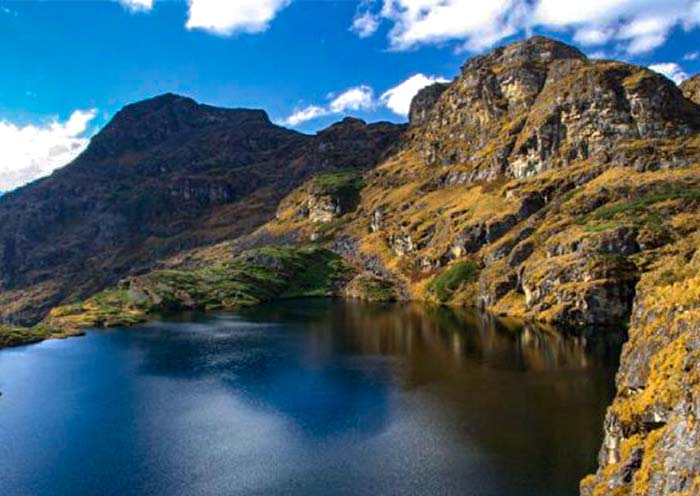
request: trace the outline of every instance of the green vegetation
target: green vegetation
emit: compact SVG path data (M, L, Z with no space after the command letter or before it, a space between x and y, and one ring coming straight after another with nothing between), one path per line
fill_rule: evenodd
M602 232L607 230L614 229L621 226L622 224L615 222L605 222L605 223L586 225L585 229L584 229L586 233L592 234Z
M582 225L592 221L610 221L619 216L626 215L636 215L648 213L647 209L655 204L667 201L683 200L700 201L700 190L694 189L685 189L679 186L675 186L664 191L651 193L641 198L631 201L618 203L611 205L606 205L585 216L578 219L577 222Z
M352 270L341 257L325 249L315 249L315 256L310 256L311 260L305 260L303 265L299 269L296 276L292 278L288 287L279 297L286 298L317 297L334 295L341 284L350 277Z
M0 348L5 347L16 346L33 343L46 339L48 336L40 330L8 326L0 326Z
M145 321L150 314L190 309L209 310L225 309L230 310L279 298L315 297L334 295L342 284L352 277L353 270L336 254L317 246L285 247L266 247L249 251L227 261L219 262L194 270L165 270L157 271L125 281L119 287L101 292L81 303L54 308L43 322L33 328L0 327L0 347L13 346L35 342L52 337L63 337L80 334L85 328L129 326Z
M428 289L429 292L435 295L440 302L446 302L450 300L454 294L465 284L475 282L478 276L478 268L474 263L468 262L458 262L447 269L430 282Z
M348 277L351 270L338 255L317 246L295 247L265 247L245 253L229 261L222 262L191 271L175 270L157 271L136 280L132 285L141 298L140 305L149 312L178 310L194 308L205 310L228 309L258 304L273 299L318 296L328 296L333 294L340 281Z
M344 292L348 297L373 302L382 302L393 301L397 299L397 293L394 284L390 281L375 276L371 274L361 274L353 279Z
M348 218L342 218L335 219L331 221L318 224L316 228L316 232L318 236L318 240L323 241L332 239L348 222Z
M361 190L364 186L364 182L360 172L353 169L346 169L337 171L318 174L313 179L313 184L321 194L336 194L343 191L354 192Z

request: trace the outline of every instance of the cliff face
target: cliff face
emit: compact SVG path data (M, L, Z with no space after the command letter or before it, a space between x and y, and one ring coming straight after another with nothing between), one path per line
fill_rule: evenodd
M48 177L4 196L0 202L0 315L12 321L31 322L43 316L51 306L84 297L114 283L127 274L145 270L165 256L245 234L272 217L279 200L312 173L349 167L361 170L371 167L391 144L395 143L403 128L390 124L367 124L353 119L336 125L312 137L273 125L262 110L222 109L196 103L191 99L169 94L124 107L91 142L87 150L71 164Z
M630 328L630 338L624 350L617 378L617 396L605 419L605 437L599 458L600 471L582 482L582 494L586 496L617 494L652 495L694 495L700 492L700 348L700 257L698 234L694 234L664 249L664 254L639 281Z
M443 92L449 88L449 84L437 82L422 89L412 99L409 111L409 123L414 126L419 126L423 124L427 121L434 106L435 106Z
M419 156L429 165L450 166L453 170L447 181L466 183L499 177L522 178L587 159L600 163L621 164L630 160L628 150L618 150L622 143L643 140L647 143L690 134L700 128L700 121L695 107L684 99L673 83L647 70L626 63L590 61L576 49L549 39L536 37L524 42L513 44L472 60L465 64L460 75L440 97L417 136ZM646 168L661 165L640 156L632 157L640 163L626 163Z

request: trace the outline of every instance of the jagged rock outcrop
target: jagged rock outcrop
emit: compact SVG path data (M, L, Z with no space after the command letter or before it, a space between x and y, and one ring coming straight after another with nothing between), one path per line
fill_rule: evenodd
M411 102L409 112L409 123L414 126L419 126L423 124L428 120L430 113L434 107L442 93L449 87L448 83L437 82L421 89L414 97Z
M578 160L592 159L599 163L647 168L671 167L688 163L689 157L677 153L672 160L646 159L641 154L629 160L630 147L640 146L640 139L645 143L694 134L700 129L700 120L696 107L686 100L671 81L645 68L617 62L589 60L577 49L547 38L536 37L512 44L471 60L463 67L460 75L440 96L416 141L419 156L428 164L455 167L468 166L458 181L465 183L495 179L503 175L514 178L530 177L543 171L568 165Z
M680 84L680 88L686 98L697 104L700 104L700 73L685 80Z
M165 256L246 234L272 217L280 199L315 172L345 169L363 170L372 166L398 139L403 127L387 123L369 124L350 118L310 137L272 124L263 110L225 109L200 104L181 96L168 94L124 107L93 139L85 152L73 162L51 176L4 195L0 201L0 316L8 321L31 322L57 304L90 295L134 271L143 271Z
M671 81L643 67L618 62L588 60L579 50L548 38L536 37L497 49L467 62L454 83L424 90L413 102L415 117L401 148L379 167L368 173L357 215L344 231L363 240L369 253L383 257L385 266L394 267L417 298L425 297L424 278L464 259L471 260L480 266L478 303L497 312L529 315L553 324L579 327L618 326L628 319L645 252L663 247L693 227L671 220L696 204L681 190L698 181L694 167L700 156L700 107L686 99ZM688 170L674 175L671 170Z

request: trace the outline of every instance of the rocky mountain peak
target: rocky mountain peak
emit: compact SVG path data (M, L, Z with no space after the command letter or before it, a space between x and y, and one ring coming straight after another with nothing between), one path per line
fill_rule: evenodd
M344 118L340 121L332 124L328 127L318 132L318 134L321 135L338 132L342 132L353 129L355 130L364 128L367 124L364 120L357 118L348 116Z
M117 156L126 152L137 152L163 143L175 137L195 130L214 126L237 127L255 132L262 128L270 128L274 127L265 111L254 109L234 109L220 108L198 103L191 98L169 93L128 105L116 113L112 119L93 139L86 153L88 159L92 160Z
M560 41L545 36L534 36L525 40L512 43L495 49L487 54L470 59L462 66L462 72L466 73L482 67L491 66L514 67L528 65L548 65L558 60L577 60L584 61L588 58L578 49Z
M321 164L324 169L368 169L377 163L378 158L382 156L396 144L404 130L405 126L384 122L380 122L368 124L359 118L346 117L342 121L335 123L320 131L312 138L303 155L296 163L297 167L301 170L305 170L309 162ZM378 156L377 151L382 151Z
M0 316L12 314L13 318L31 322L56 303L91 293L110 284L131 271L147 267L166 256L247 233L273 216L279 199L316 172L352 168L363 170L372 167L403 131L403 126L386 123L369 124L357 119L346 119L313 137L272 124L263 110L218 108L170 93L125 106L92 140L87 150L75 161L46 178L2 198L0 202L0 295Z
M468 61L457 79L439 95L431 110L417 120L422 125L413 140L420 157L429 165L451 166L454 170L448 174L447 181L467 183L499 177L527 177L547 169L558 168L593 156L601 163L623 162L645 168L672 165L650 161L633 149L617 146L623 142L633 143L641 139L650 140L689 135L700 131L700 109L686 99L672 82L648 69L619 62L589 60L577 49L555 40L538 36L502 47ZM672 160L676 166L685 159L677 155Z

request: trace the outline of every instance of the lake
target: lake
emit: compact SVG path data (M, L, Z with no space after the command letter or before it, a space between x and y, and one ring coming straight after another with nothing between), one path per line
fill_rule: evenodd
M605 408L613 396L613 378L620 347L619 338L588 339L565 336L468 311L411 304L375 304L321 299L284 301L230 314L172 316L132 329L90 332L84 337L0 351L0 492L3 496L84 495L470 495L480 496L577 495L579 478L595 469Z

